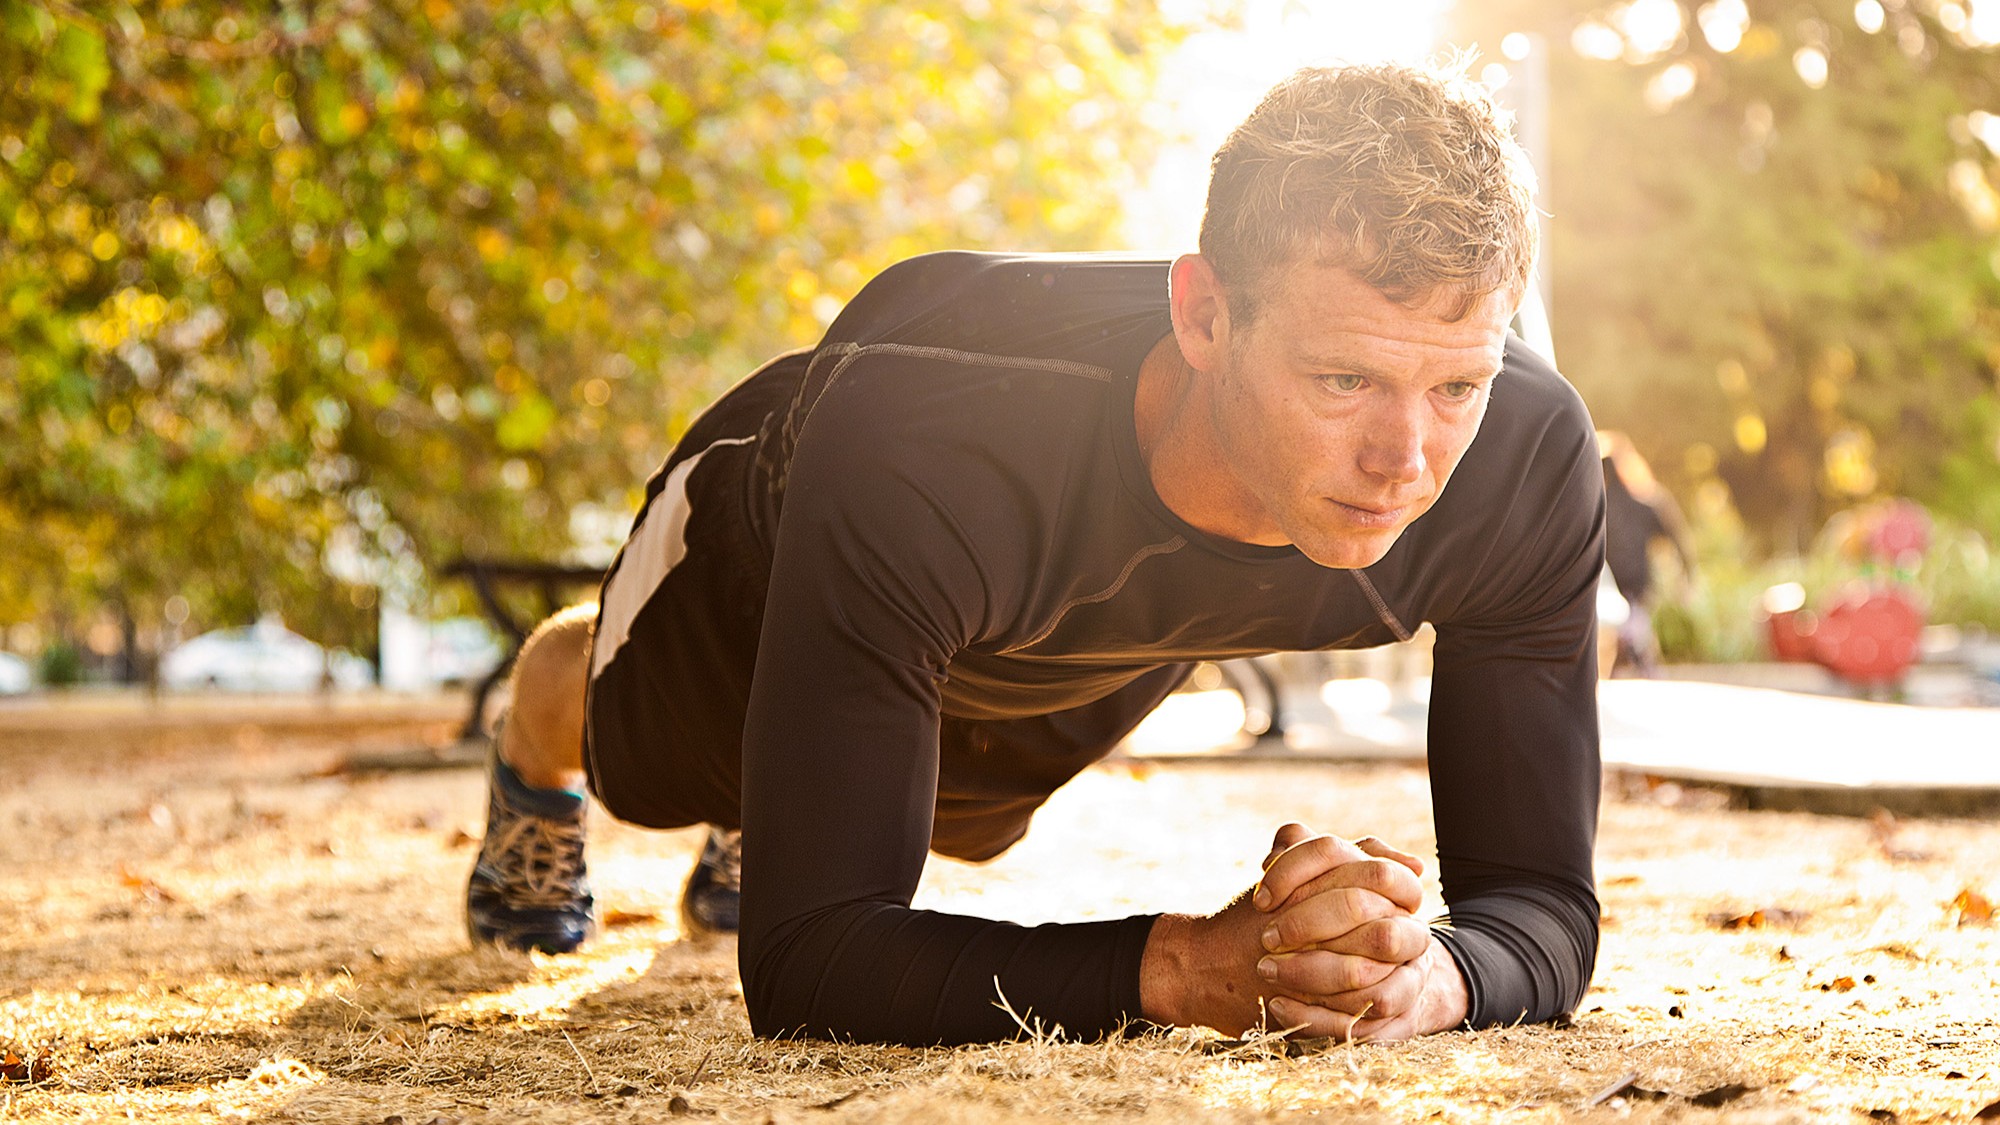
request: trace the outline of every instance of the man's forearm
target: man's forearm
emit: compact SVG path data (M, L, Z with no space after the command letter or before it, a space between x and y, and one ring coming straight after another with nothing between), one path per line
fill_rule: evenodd
M1148 917L1029 927L872 901L838 905L767 931L748 910L739 957L752 1029L759 1035L931 1045L1003 1040L1020 1033L1017 1016L1030 1025L1092 1039L1141 1016L1135 985ZM754 876L746 880L746 895L754 890Z
M1564 892L1542 887L1523 887L1505 892L1492 892L1452 905L1451 926L1439 934L1466 975L1469 995L1468 1021L1475 1027L1549 1021L1569 1015L1581 1001L1592 976L1599 933L1595 902L1579 892Z

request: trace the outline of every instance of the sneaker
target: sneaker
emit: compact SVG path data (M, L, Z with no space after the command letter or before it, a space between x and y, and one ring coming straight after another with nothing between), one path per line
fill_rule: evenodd
M489 774L489 814L485 837L468 885L466 918L469 935L475 944L493 944L518 950L569 953L581 945L595 929L594 904L584 862L586 797L578 793L530 787L499 757L497 736Z
M706 934L734 934L739 930L741 882L741 832L711 828L702 853L686 884L681 901L681 914L685 933L691 936Z

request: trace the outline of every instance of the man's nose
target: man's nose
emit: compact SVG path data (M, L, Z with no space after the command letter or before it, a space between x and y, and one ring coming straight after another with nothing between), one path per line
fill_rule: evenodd
M1394 484L1405 485L1420 480L1425 470L1424 441L1424 424L1419 410L1399 404L1377 413L1363 435L1359 464L1364 471Z

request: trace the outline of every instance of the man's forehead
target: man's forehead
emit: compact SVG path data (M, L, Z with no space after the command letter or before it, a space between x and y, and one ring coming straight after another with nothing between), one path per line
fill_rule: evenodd
M1504 291L1487 294L1459 317L1462 302L1435 296L1413 305L1395 301L1350 275L1324 275L1313 277L1291 276L1272 297L1274 328L1281 323L1291 349L1304 355L1340 358L1342 353L1375 351L1382 348L1417 347L1463 353L1469 362L1497 365L1516 300Z
M1300 256L1267 274L1263 287L1267 303L1315 304L1364 315L1398 313L1439 324L1475 327L1484 322L1504 328L1514 317L1525 295L1524 287L1506 286L1478 292L1466 286L1442 285L1422 293L1392 296L1339 263Z

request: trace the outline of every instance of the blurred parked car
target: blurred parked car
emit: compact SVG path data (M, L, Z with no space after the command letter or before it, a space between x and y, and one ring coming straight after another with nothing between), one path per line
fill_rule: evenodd
M495 631L484 620L474 617L456 617L434 623L429 627L424 656L424 668L429 678L439 686L461 688L476 685L497 667L507 653Z
M500 637L482 618L463 616L437 621L426 620L398 607L384 607L379 624L380 687L393 691L427 691L470 687L480 684L508 655Z
M33 676L30 664L20 657L10 653L0 652L0 695L14 695L28 693L33 688Z
M330 676L334 689L356 689L373 683L373 667L368 661L345 651L326 652L321 646L287 628L271 617L250 626L211 631L183 643L164 655L160 665L160 685L171 690L212 689L239 691L301 692L319 690Z

